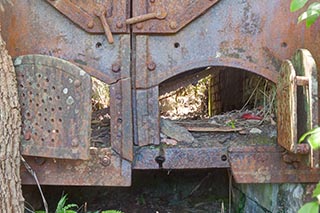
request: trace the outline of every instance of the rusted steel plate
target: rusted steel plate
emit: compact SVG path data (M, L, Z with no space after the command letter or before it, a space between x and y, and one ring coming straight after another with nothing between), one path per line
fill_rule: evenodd
M62 14L44 0L31 0L27 1L23 0L15 0L13 8L9 4L5 4L5 10L0 12L1 33L6 42L9 53L12 57L29 54L40 54L53 56L77 63L85 66L97 72L92 72L94 77L101 78L106 84L111 84L122 78L130 77L129 65L127 64L130 59L130 34L114 34L114 42L112 45L107 42L105 35L101 34L89 34L69 20ZM92 4L93 1L80 1L71 1L80 5ZM122 4L121 1L113 1L114 4ZM58 3L59 1L53 1ZM113 7L113 10L117 9Z
M132 162L133 156L133 134L132 115L131 90L131 78L126 78L128 79L123 79L114 84L110 85L110 111L111 121L110 119L111 127L111 145L114 151L119 154L125 159Z
M295 82L296 73L292 64L289 60L283 61L280 71L280 73L277 85L277 121L278 131L277 129L278 135L278 143L289 151L296 152L297 140L297 86Z
M22 118L23 124L22 128L23 138L21 145L22 154L26 155L70 159L89 159L89 146L91 118L91 81L90 76L81 69L66 61L54 57L39 55L28 55L16 58L14 63L17 74L19 93L19 97L22 108Z
M159 148L142 147L135 150L135 157L133 165L133 169L159 169L159 165L155 160L159 155L163 155L165 160L162 165L162 169L190 169L213 168L226 168L230 167L228 159L227 148L168 148L164 148L161 152Z
M83 186L88 185L93 186L97 185L104 186L131 186L131 163L123 159L116 153L109 149L97 149L95 150L91 150L91 155L90 160L85 161L79 160L71 160L53 159L29 157L25 157L26 160L35 172L41 185L68 185ZM36 184L34 179L28 172L22 164L21 171L22 184Z
M175 33L202 14L211 7L216 4L220 0L201 1L203 0L163 0L159 1L139 0L133 0L133 10L132 12L134 17L152 13L161 13L161 12L166 14L165 18L161 19L152 19L135 24L133 28L133 33Z
M155 145L159 144L160 132L160 128L159 121L160 123L159 112L159 106L158 102L159 92L159 87L150 88L145 90L136 90L136 97L137 105L136 109L137 113L137 122L136 126L137 134L137 143L141 146L151 144L155 144Z
M198 18L177 33L169 36L155 35L150 36L140 35L136 35L137 59L136 68L137 72L136 79L137 88L148 88L157 85L166 80L183 73L200 67L219 66L233 67L249 71L260 75L273 82L277 82L277 74L283 60L291 57L294 52L297 48L302 46L308 48L315 55L316 60L320 60L319 49L317 45L320 35L317 33L320 25L316 24L309 30L304 30L303 24L297 24L293 21L297 19L298 14L290 12L287 3L274 0L264 0L260 1L250 0L232 2L227 0L220 1L199 18ZM157 67L152 71L148 71L148 65L152 61ZM299 39L300 37L291 35L300 35L305 39ZM278 23L275 29L274 23Z
M128 9L130 8L130 1L124 0L111 1L103 0L89 0L85 1L79 0L61 0L57 1L47 0L47 2L71 20L87 32L94 33L104 33L104 30L100 21L96 14L101 10L105 10L108 24L112 32L117 33L128 33L128 29L125 23L126 18L129 13Z
M309 182L318 183L320 176L320 170L308 167L308 155L302 155L290 154L286 152L281 147L274 145L276 146L259 146L233 147L229 148L229 159L234 180L238 183L298 183Z

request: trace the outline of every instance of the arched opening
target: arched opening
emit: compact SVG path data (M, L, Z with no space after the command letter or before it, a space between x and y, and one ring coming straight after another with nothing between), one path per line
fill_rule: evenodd
M187 140L197 147L210 146L224 145L228 146L237 141L243 141L246 143L276 143L276 122L275 114L276 88L274 83L267 79L254 73L241 69L229 67L205 67L188 71L173 77L161 83L159 87L159 100L161 123L161 137L160 141L171 145L184 143L177 135L176 139L174 134L182 134L179 128L168 128L171 131L178 129L178 132L169 133L171 136L165 133L167 130L167 121L171 122L188 130L191 134Z

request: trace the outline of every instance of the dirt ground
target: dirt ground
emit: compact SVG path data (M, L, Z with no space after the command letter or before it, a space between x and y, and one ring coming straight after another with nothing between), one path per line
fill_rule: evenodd
M120 210L126 213L179 213L183 212L208 213L212 213L223 212L222 205L224 208L224 212L228 212L229 183L228 172L224 169L214 169L210 170L199 170L169 171L165 170L153 171L133 171L133 181L131 187L93 187L47 186L43 186L43 191L49 205L50 212L54 212L57 203L62 194L68 194L68 203L76 203L80 207L77 212L82 213L100 210ZM28 203L26 206L31 206L35 209L43 209L39 192L35 186L23 186L24 197Z

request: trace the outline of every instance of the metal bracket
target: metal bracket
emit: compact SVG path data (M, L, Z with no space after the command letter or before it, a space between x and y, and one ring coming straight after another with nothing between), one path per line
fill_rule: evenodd
M277 107L278 129L278 143L289 151L298 154L310 154L311 156L310 161L313 168L313 159L310 147L306 144L298 144L298 138L304 133L312 128L312 113L313 109L312 98L312 87L311 78L315 63L312 57L309 57L310 53L305 50L298 50L293 57L292 62L288 60L284 61L281 67L277 88Z

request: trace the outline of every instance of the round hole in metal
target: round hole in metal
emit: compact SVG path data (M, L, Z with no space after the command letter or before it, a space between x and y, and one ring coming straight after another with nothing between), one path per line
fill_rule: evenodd
M222 155L221 158L222 161L227 161L227 156L226 155Z

